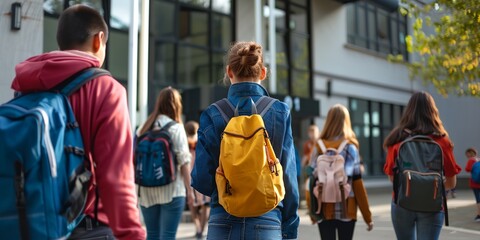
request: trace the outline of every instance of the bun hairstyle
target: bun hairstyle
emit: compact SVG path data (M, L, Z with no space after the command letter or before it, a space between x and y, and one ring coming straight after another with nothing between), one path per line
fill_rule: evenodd
M237 42L232 46L228 52L227 56L226 63L230 68L236 77L243 79L258 79L261 75L263 66L263 58L262 47L258 44L254 42Z

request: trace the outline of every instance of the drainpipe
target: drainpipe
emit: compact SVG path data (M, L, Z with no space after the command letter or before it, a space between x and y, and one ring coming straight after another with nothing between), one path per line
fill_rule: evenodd
M277 91L277 86L276 81L277 77L276 54L276 33L275 4L275 0L269 0L269 30L268 28L269 33L269 37L268 37L270 49L269 48L270 62L270 67L269 88L269 92L272 93L276 93Z
M150 1L146 0L141 2L141 18L140 41L139 64L139 117L138 122L142 123L146 121L148 113L148 70L149 38L149 7Z
M130 15L129 40L128 59L128 104L132 130L135 130L137 123L137 86L138 80L137 76L138 66L138 30L139 14L138 1L130 1L130 6L131 10Z

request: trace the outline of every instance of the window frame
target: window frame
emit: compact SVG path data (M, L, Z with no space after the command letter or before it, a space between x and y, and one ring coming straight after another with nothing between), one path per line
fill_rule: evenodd
M360 1L347 4L346 8L353 8L353 16L349 15L349 10L347 10L347 19L353 17L353 21L347 20L347 43L385 55L391 54L395 55L399 54L403 56L406 61L410 60L406 47L405 39L401 40L401 32L405 38L408 34L408 23L407 16L403 16L399 11L392 12L388 12L379 7L374 4L364 1ZM378 33L380 24L379 15L385 15L387 20L386 26L387 30L386 34L387 43L382 43ZM365 33L360 28L360 24L365 25ZM392 23L396 26L396 32L393 34ZM371 29L372 24L370 24L371 18L372 16L374 29ZM372 37L370 36L373 31L378 32ZM353 27L348 26L351 22L355 23ZM382 50L381 48L388 49L388 53ZM363 18L359 16L360 12L364 15ZM394 41L393 37L397 37Z

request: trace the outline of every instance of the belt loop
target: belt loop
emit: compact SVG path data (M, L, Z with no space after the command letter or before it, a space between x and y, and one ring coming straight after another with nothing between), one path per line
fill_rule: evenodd
M88 217L85 218L86 222L86 230L89 231L93 229L92 222L92 220Z

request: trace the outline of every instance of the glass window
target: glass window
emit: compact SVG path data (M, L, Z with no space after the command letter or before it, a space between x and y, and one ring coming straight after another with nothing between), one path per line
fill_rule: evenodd
M179 37L182 41L193 44L197 45L204 46L208 44L208 16L206 12L194 11L182 8L179 15Z
M210 7L210 0L180 0L180 2L201 7L208 8Z
M213 47L223 49L228 49L230 46L232 38L232 33L231 28L232 24L231 22L231 18L221 15L215 14L213 15L212 30L212 41Z
M58 22L57 18L45 16L44 19L44 23L43 44L43 51L46 52L57 50L58 50L58 46L56 38L56 34Z
M43 8L45 12L50 14L59 15L63 12L64 6L64 0L44 0L43 7Z
M397 109L399 112L402 106L384 103L353 98L349 99L349 107L353 130L355 132L360 144L360 154L366 166L366 174L371 176L378 175L383 175L383 167L385 160L385 153L383 150L383 142L385 138L390 132L393 127L396 123L391 114L392 114L391 109Z
M109 70L118 80L122 80L127 81L128 77L128 51L124 50L128 44L129 39L128 32L121 31L117 30L112 30L114 31L110 31L109 41L109 49L107 53L109 57L108 56L109 66Z
M230 44L233 39L232 23L233 24L231 12L232 7L231 0L182 0L178 1L164 0L153 0L159 12L157 17L156 34L153 35L154 40L157 44L155 48L159 47L163 50L154 50L158 54L166 51L168 46L168 54L171 58L168 66L163 64L169 70L153 70L159 74L164 74L167 76L159 75L159 77L166 77L169 84L180 89L196 88L204 85L217 84L221 84L224 74L224 55Z
M211 82L210 75L209 54L205 49L193 48L195 47L179 46L179 52L177 64L178 70L177 84L183 87L190 87L202 85L205 85Z
M156 37L175 37L175 31L176 27L175 22L175 6L173 3L161 1L153 1L152 8L151 12L152 12L151 16L152 20L150 22L150 32ZM172 24L165 24L170 23Z
M290 30L300 33L308 34L308 27L307 22L308 24L307 17L307 13L305 8L302 8L293 6L291 7L290 22L289 24Z
M391 109L391 105L389 104L382 104L382 122L389 123L393 122L392 121Z
M308 98L309 96L309 88L310 90L309 81L310 77L308 71L292 71L292 94L295 96L305 97Z
M130 17L131 13L130 9L131 1L129 0L116 0L111 2L111 15L110 24L112 28L128 31L130 24Z
M275 28L276 32L275 36L276 44L277 84L276 94L281 94L305 97L311 97L311 92L310 86L311 78L311 68L310 64L311 58L309 21L308 7L308 1L302 0L297 1L289 0L277 0L275 3L275 11L274 13L276 22ZM268 18L271 14L268 5L268 0L264 8L264 13L265 32L268 32ZM270 51L270 47L268 44L268 34L265 34L266 51Z
M283 67L278 67L277 65L277 94L281 94L288 95L289 86L288 85L288 69Z
M175 78L174 69L175 58L174 57L174 43L155 43L154 67L153 65L154 81L149 85L157 85L161 82L161 85L165 85L173 83Z
M282 33L276 33L276 59L277 65L288 66L286 51L287 51L285 43L285 35Z
M309 50L308 39L302 36L294 35L292 33L292 45L291 49L292 55L292 62L294 67L298 69L307 70L309 69L309 55L310 51Z
M302 6L306 6L307 4L307 0L291 0L291 2Z
M213 69L212 83L221 84L219 85L223 84L223 82L225 74L225 62L224 58L225 54L222 52L220 53L214 53L213 56L212 71Z
M231 0L213 0L212 7L212 8L214 11L226 14L230 14L231 10Z
M347 38L349 43L375 51L386 54L404 54L404 59L408 59L404 42L404 39L407 34L406 16L402 15L397 11L390 13L366 1L358 1L347 5Z

